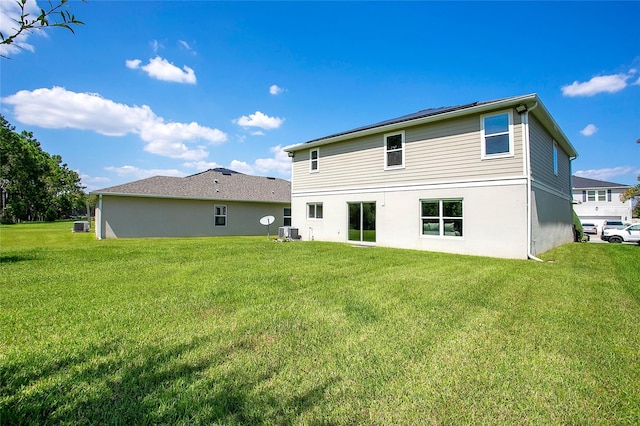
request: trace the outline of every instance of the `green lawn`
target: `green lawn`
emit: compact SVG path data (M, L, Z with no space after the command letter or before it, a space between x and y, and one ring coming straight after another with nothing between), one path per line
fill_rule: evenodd
M317 242L274 243L265 237L176 239L96 240L93 234L71 234L71 223L0 226L0 424L444 424L637 424L640 414L640 249L637 245L569 244L539 256L548 262L506 260Z

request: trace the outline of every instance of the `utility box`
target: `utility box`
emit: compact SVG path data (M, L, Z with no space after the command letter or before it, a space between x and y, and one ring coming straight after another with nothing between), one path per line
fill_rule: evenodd
M90 223L87 221L75 221L73 225L72 233L73 232L89 232L90 228Z
M281 239L300 239L298 228L296 228L289 226L278 227L278 238Z

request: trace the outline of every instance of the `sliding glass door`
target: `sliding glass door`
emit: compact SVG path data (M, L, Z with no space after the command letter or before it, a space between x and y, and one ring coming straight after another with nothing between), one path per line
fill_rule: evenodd
M373 202L358 202L356 203L348 203L348 219L349 223L348 236L348 241L365 242L376 242L376 204Z

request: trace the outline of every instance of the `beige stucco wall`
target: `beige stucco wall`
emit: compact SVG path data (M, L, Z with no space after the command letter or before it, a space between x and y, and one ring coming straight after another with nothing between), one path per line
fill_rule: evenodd
M527 259L527 240L526 179L518 179L502 185L488 183L484 186L465 187L458 185L431 187L406 187L401 190L387 191L380 189L370 191L318 193L292 197L292 225L298 228L303 240L315 239L324 241L347 242L348 218L348 202L376 202L376 245L381 246L462 254L522 259ZM424 199L463 198L463 237L421 236L420 201ZM308 219L306 205L310 202L323 202L324 219Z
M247 235L266 235L268 229L259 223L260 218L272 214L277 220L270 227L271 234L277 235L278 226L282 226L284 209L289 204L233 202L220 202L205 200L171 199L102 195L96 214L97 221L96 234L98 238L176 237ZM227 227L214 227L214 205L227 205Z
M571 200L548 191L540 187L532 186L532 229L531 254L536 255L542 253L560 245L573 242L572 213L572 207Z

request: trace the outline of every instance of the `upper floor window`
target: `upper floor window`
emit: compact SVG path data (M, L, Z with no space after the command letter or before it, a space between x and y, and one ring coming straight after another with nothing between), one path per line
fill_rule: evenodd
M511 111L501 113L481 116L481 126L482 158L491 158L513 156L513 121Z
M226 227L227 211L227 206L225 205L215 205L214 208L214 226L219 227Z
M583 192L583 202L607 201L611 201L611 190L587 190Z
M318 172L319 170L319 150L317 147L316 149L312 149L310 152L310 172Z
M405 135L403 130L402 132L386 134L384 135L385 147L385 169L390 169L403 168L405 159L404 147L405 145Z
M554 140L553 145L553 170L555 175L558 175L558 147L556 142Z

